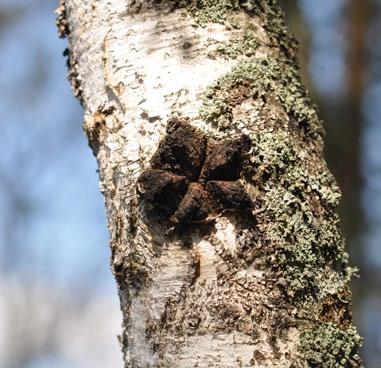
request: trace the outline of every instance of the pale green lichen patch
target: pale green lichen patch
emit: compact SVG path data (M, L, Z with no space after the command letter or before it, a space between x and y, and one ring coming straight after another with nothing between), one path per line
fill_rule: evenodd
M219 23L224 24L228 26L236 27L237 23L233 16L233 12L239 10L241 6L241 1L237 0L185 0L179 3L185 8L196 18L197 24L202 25L209 23Z
M361 360L358 355L358 351L362 343L361 339L355 328L351 327L345 330L338 328L334 323L321 323L313 329L305 331L301 336L300 350L306 357L310 367L333 368L357 368L362 366Z
M258 42L255 35L254 31L250 30L244 30L242 37L234 37L229 41L225 42L221 42L211 41L210 44L215 45L214 49L208 53L208 56L213 59L220 57L235 59L240 56L250 57L255 55L255 52L258 46Z
M246 9L257 14L262 21L263 25L273 44L278 46L280 50L287 59L296 65L297 63L298 42L291 35L286 25L285 25L283 13L279 5L277 0L260 0L258 1L252 0L246 2Z
M348 267L347 255L344 250L344 241L340 233L336 211L340 194L334 179L325 166L314 162L312 153L306 159L306 153L289 133L282 131L266 132L253 136L253 155L246 173L260 190L262 207L257 214L258 228L262 231L265 243L270 244L275 258L270 266L284 282L280 286L285 295L296 303L311 299L322 298L348 282L352 272Z
M262 58L258 59L241 61L234 67L230 73L222 77L206 90L200 115L206 121L223 128L227 128L232 124L233 118L233 109L237 104L236 100L231 100L231 91L240 88L244 87L243 98L265 99L269 93L274 94L290 117L296 121L297 126L305 132L310 137L316 139L316 135L323 135L322 125L306 91L302 84L298 75L294 68L283 62L283 59L273 58Z
M254 261L254 268L268 268L274 275L275 283L287 302L297 307L296 322L302 332L300 349L311 367L335 368L344 367L361 367L358 355L360 339L355 329L351 327L351 319L344 291L354 271L348 265L348 258L339 226L339 220L336 214L340 193L334 179L322 161L309 151L289 132L284 130L275 131L271 129L252 135L253 144L252 155L245 169L245 177L257 187L260 193L257 198L262 207L256 211L257 228L260 239L256 239L256 243L262 244Z
M260 19L264 29L266 30L270 38L272 45L279 47L280 51L289 59L295 62L295 58L297 51L297 42L289 34L283 18L281 9L276 0L185 0L181 0L178 5L188 11L195 18L197 25L205 25L209 23L217 23L224 24L230 28L240 28L240 23L235 16L240 9L251 16L256 16Z

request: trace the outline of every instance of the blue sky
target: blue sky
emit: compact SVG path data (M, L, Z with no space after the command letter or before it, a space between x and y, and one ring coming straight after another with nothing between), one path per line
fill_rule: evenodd
M94 344L102 346L102 358L93 362L93 367L118 366L116 361L121 362L116 336L120 329L120 320L116 290L109 266L108 236L102 197L99 192L96 164L82 131L82 108L72 95L66 76L65 58L61 56L67 41L58 39L54 19L54 1L15 1L0 1L0 12L7 15L0 28L0 111L1 121L0 144L0 238L1 262L0 281L2 292L0 303L0 325L6 324L0 335L0 345L8 347L0 354L0 366L19 367L83 367L84 359L94 355ZM16 326L7 322L12 320L9 314L14 307L14 313L30 313L35 331L29 332L23 317L15 319ZM75 323L83 329L58 328L54 336L42 336L48 329L47 319L51 319L53 327ZM15 351L13 337L25 345L23 351ZM73 349L72 339L76 339L77 349ZM81 315L86 310L86 318Z

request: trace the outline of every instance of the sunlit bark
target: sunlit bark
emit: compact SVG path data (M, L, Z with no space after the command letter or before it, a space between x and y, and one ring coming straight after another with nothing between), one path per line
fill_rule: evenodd
M85 115L84 129L99 165L101 191L104 195L111 237L112 267L118 286L124 323L120 338L126 367L359 367L358 349L359 337L351 324L349 282L352 271L348 266L335 212L340 194L323 158L323 136L322 125L297 75L295 42L289 37L276 3L272 0L250 1L217 0L185 1L67 0L60 8L59 29L69 37L69 77L75 94L83 104Z

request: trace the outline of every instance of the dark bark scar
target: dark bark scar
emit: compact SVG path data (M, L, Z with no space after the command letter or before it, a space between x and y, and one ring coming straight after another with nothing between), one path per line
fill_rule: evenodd
M90 118L84 122L83 127L85 133L88 139L89 146L93 151L96 156L102 143L105 139L107 135L106 122L106 117L111 114L112 114L115 109L113 106L111 106L107 108L101 108L93 114L91 118Z
M226 210L245 211L250 212L253 207L253 201L239 180L243 162L251 147L251 141L249 137L243 134L236 138L217 142L206 137L202 131L190 125L188 119L174 117L169 120L166 131L166 135L160 142L157 150L150 161L150 167L143 171L138 180L138 192L142 200L149 219L160 222L171 228L179 230L185 225L205 222L208 218L212 218Z

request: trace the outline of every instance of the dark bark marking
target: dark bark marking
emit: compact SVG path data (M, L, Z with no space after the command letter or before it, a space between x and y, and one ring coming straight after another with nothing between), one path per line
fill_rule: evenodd
M351 307L350 300L350 294L348 290L344 290L335 295L329 295L323 299L322 303L322 307L319 319L323 322L330 322L335 324L344 330L348 328L352 321L352 314L350 308Z
M58 31L59 36L60 38L64 38L69 35L70 31L69 30L69 26L68 21L66 15L66 7L65 0L60 0L60 2L58 8L54 11L57 15L56 20L56 24Z
M102 143L103 143L107 136L106 117L111 114L112 114L115 109L113 106L106 108L101 108L97 111L95 113L92 117L92 119L90 119L84 123L83 128L88 140L89 145L95 155L96 156Z
M82 106L83 106L83 90L81 84L81 79L78 70L78 68L76 60L76 55L68 48L66 48L63 53L63 56L66 56L67 58L66 64L68 69L67 75L67 79L69 80L74 95L79 101Z
M241 85L239 85L231 90L230 95L229 93L228 101L232 106L236 106L241 104L245 101L247 100L251 93L250 83L243 81Z

